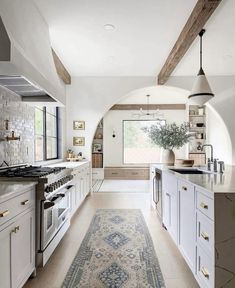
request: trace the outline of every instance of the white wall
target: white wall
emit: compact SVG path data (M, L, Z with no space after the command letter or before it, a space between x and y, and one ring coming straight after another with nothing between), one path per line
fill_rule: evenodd
M213 145L214 151L214 158L218 158L224 161L226 165L227 164L232 164L232 145L230 137L227 128L224 123L224 122L220 116L211 105L207 105L206 113L207 115L207 143L209 143ZM209 155L206 156L209 157Z
M132 113L137 111L130 111L111 110L105 115L104 120L104 133L103 140L104 162L104 166L123 166L123 120L133 120ZM186 110L161 110L164 114L164 119L166 119L167 123L175 122L179 124L183 123L183 122L187 121L187 114ZM187 158L187 153L186 146L174 151L177 158ZM112 136L113 129L115 132L116 136L114 139Z
M122 97L131 91L143 87L155 85L156 79L153 77L72 77L72 84L67 86L67 103L66 107L67 115L67 148L73 149L77 153L81 151L87 159L91 159L91 148L94 134L97 126L100 120L110 108L110 107L119 102ZM85 131L77 130L73 130L73 120L85 120ZM85 147L73 146L73 136L81 136L85 137Z

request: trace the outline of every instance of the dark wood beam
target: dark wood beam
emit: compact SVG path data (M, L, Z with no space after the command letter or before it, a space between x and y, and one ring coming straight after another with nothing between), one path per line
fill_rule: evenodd
M66 69L61 61L53 49L52 47L52 53L55 65L57 72L58 75L65 84L71 84L71 77L69 73Z
M141 108L144 110L165 110L184 110L186 109L186 105L184 104L148 104L150 105L144 104L116 104L109 109L112 110L140 110Z
M191 45L194 40L197 36L215 10L218 6L222 0L198 0L192 12L185 25L178 38L169 55L158 76L158 84L161 85L165 84L171 74L185 54Z

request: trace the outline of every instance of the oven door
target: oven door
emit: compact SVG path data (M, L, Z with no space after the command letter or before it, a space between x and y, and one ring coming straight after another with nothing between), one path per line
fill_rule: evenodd
M56 194L62 199L57 203L56 208L56 213L57 229L61 229L60 228L63 224L70 216L71 200L70 201L71 194L70 192L73 187L72 185L65 187L59 194Z
M56 221L56 203L52 201L44 201L41 203L42 207L42 211L41 232L41 247L40 247L42 251L46 248L47 245L53 237L55 235L56 231L57 222Z

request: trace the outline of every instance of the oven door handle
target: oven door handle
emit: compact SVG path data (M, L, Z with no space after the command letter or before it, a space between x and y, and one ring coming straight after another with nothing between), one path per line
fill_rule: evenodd
M64 197L65 197L67 193L68 193L70 189L74 187L74 185L70 185L66 187L59 193L55 195L57 195L63 198Z
M44 205L44 210L46 210L54 206L56 204L53 202L49 201L45 201L43 205Z

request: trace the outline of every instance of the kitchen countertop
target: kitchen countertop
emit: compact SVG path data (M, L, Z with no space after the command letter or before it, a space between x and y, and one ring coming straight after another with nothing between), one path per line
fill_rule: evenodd
M34 187L37 183L35 182L22 182L10 181L4 182L0 182L0 203L5 201L13 197L15 197L19 194L23 193L23 192L28 190Z
M219 173L214 173L214 172L206 174L181 174L170 170L170 168L185 169L194 169L196 168L202 170L206 170L205 166L201 168L199 167L176 167L168 166L160 164L153 165L153 166L163 171L170 173L174 175L178 178L192 183L199 187L215 193L235 193L235 166L231 166L227 165L225 168L225 172L223 174Z
M77 168L89 162L90 161L85 160L84 161L80 161L68 162L70 161L64 162L66 161L57 163L56 164L46 165L48 167L65 167L71 169Z

